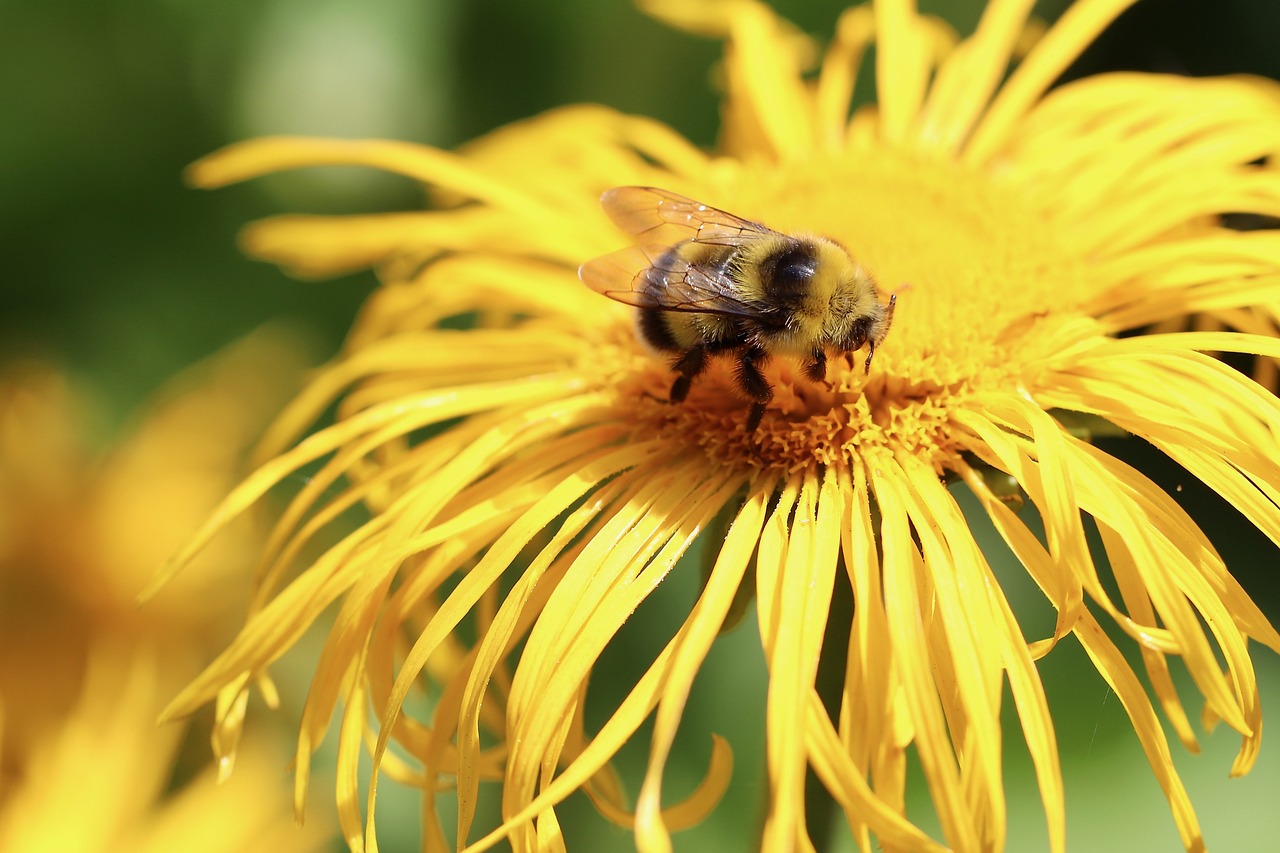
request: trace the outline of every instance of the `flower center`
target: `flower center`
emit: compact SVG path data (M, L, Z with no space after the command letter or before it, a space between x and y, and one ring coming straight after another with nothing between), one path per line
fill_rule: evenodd
M813 232L838 240L877 280L882 299L898 293L894 322L868 373L863 370L866 351L831 358L824 381L810 382L790 358L774 358L764 371L776 394L755 435L743 431L748 405L734 389L732 358L721 359L696 380L685 405L661 404L672 376L662 363L650 360L637 415L702 444L713 457L724 461L790 469L884 450L917 453L941 469L954 451L949 436L949 409L973 389L1015 386L1035 364L1028 351L1042 319L1075 311L1088 293L1083 261L1064 246L1058 228L1026 198L995 183L988 175L966 172L953 164L914 158L899 152L869 149L840 160L816 160L782 168L725 162L705 200L784 232Z

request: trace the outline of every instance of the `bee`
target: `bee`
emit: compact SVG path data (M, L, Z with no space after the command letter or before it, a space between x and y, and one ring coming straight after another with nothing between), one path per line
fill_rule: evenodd
M628 186L608 190L600 200L605 213L636 240L637 244L581 265L578 277L594 291L638 309L639 336L655 350L670 355L675 378L668 399L679 404L714 357L734 358L736 385L752 403L745 431L754 433L774 392L761 369L773 355L800 359L803 374L812 381L824 380L828 356L869 348L864 367L868 370L891 325L897 294L882 304L873 277L835 240L809 234L785 234L664 189Z

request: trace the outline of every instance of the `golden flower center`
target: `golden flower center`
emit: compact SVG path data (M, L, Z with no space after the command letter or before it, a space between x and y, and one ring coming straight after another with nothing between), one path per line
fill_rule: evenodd
M868 375L863 373L864 352L830 360L825 382L810 382L802 376L798 365L784 358L773 359L766 371L776 395L755 436L745 434L746 404L734 389L731 358L723 360L697 379L685 405L661 404L672 376L660 362L649 358L637 415L699 443L716 459L792 469L883 449L912 451L941 468L953 452L949 438L949 411L972 389L1017 386L1029 364L1024 349L1042 319L1074 310L1088 294L1082 259L1066 249L1058 227L1027 198L983 174L897 152L871 149L838 161L817 160L781 168L734 164L717 174L717 189L708 190L705 200L780 231L818 233L838 240L877 279L882 298L898 293L896 317Z

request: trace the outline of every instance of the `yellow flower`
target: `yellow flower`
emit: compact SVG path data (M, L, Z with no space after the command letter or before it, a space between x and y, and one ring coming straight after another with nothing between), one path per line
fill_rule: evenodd
M1280 650L1280 638L1175 498L1067 426L1118 428L1150 442L1232 503L1271 540L1280 542L1280 400L1207 352L1280 356L1276 338L1241 331L1130 334L1204 313L1242 329L1244 316L1275 318L1280 242L1273 231L1235 232L1220 224L1223 213L1280 214L1280 89L1266 81L1111 73L1046 91L1070 62L1130 0L1078 0L1005 78L1031 3L991 0L974 35L961 40L902 0L848 9L810 77L814 45L755 1L646 2L648 11L685 29L724 39L724 134L717 152L702 152L659 123L593 106L566 108L498 131L455 154L406 143L275 138L235 145L194 165L192 181L208 188L295 166L356 163L401 173L432 187L433 210L372 216L280 217L250 227L247 249L310 277L374 265L385 284L361 313L344 354L286 414L270 447L278 454L235 492L169 572L201 548L220 526L301 465L318 469L278 523L243 633L168 709L177 716L218 698L221 744L233 750L246 692L332 602L340 602L303 714L297 757L301 797L310 756L341 700L338 800L348 844L374 846L375 779L363 828L355 768L367 733L376 767L423 789L425 849L447 849L435 793L457 785L457 839L480 850L508 836L518 851L562 845L555 806L581 787L607 816L633 825L642 850L670 850L669 832L706 813L728 782L727 755L718 743L704 785L680 805L662 807L663 772L691 686L743 583L753 590L768 669L766 850L808 849L804 777L810 768L841 807L861 848L940 849L903 814L907 767L918 759L948 846L965 851L1002 849L1006 830L1001 731L1002 691L1008 690L1038 777L1052 850L1065 849L1065 805L1054 728L1035 661L1068 636L1079 642L1128 714L1189 850L1204 844L1154 705L1121 648L1139 649L1156 702L1186 748L1197 744L1168 667L1179 656L1205 700L1203 720L1224 722L1243 737L1233 775L1255 764L1262 720L1248 640ZM753 435L727 363L717 363L679 406L664 403L671 372L638 344L628 311L581 286L576 266L626 243L598 208L600 192L617 185L657 185L778 228L830 234L876 275L884 293L903 285L892 330L865 375L858 355L834 359L821 383L779 358L766 371L777 394ZM605 645L708 527L714 564L688 617L615 712L591 733L582 719L587 682ZM956 500L969 491L1057 613L1055 624L1023 630ZM608 766L620 746L652 715L654 739L632 817ZM840 572L853 590L849 647L822 648L825 630ZM814 685L820 655L846 662L839 712L829 716ZM472 831L481 780L501 780L501 827L479 838ZM311 541L357 503L370 517L314 557ZM850 112L855 78L874 43L876 103ZM1017 483L1044 528L1012 511L997 477ZM286 426L300 434L336 400L336 422L288 447Z
M280 816L287 811L287 793L282 784L278 745L256 744L257 752L244 759L234 776L221 785L215 768L207 768L176 791L167 791L180 745L180 730L173 725L157 729L155 717L162 700L178 683L157 649L130 650L98 642L87 663L83 693L66 716L47 724L23 746L27 760L0 802L0 849L34 853L155 852L181 850L193 853L244 853L248 851L323 851L330 839L329 821L316 820L302 830Z
M296 347L275 334L259 334L174 380L119 441L102 453L89 440L92 407L54 367L34 362L7 363L0 371L0 644L0 849L30 851L295 850L321 850L329 839L331 821L318 820L302 833L280 814L288 802L279 762L269 750L249 757L231 782L218 784L225 770L181 760L182 727L155 725L165 699L189 679L239 602L224 574L262 547L249 525L237 526L194 566L195 571L143 609L137 606L138 593L160 560L188 535L242 472L242 453L283 397L299 366Z

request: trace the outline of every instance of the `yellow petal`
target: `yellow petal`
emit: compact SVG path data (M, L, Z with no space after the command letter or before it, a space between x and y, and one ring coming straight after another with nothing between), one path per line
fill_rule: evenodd
M458 211L401 213L358 216L281 216L258 221L246 227L240 238L244 252L284 267L288 274L303 278L331 277L378 265L397 255L408 255L421 264L446 251L455 251L486 243L513 255L550 257L567 265L576 264L589 249L533 226L513 233L507 216L493 208L477 206Z
M874 4L877 30L876 76L879 111L883 136L888 142L901 143L918 113L923 101L932 67L932 57L921 21L916 11L914 0L881 0Z
M1034 5L1033 0L1005 0L987 4L974 34L959 45L940 67L917 121L916 133L925 145L953 154L966 138L1000 82Z
M704 821L721 799L732 781L733 761L732 752L727 742L722 737L712 734L712 754L707 772L692 793L682 801L662 809L656 816L664 830L663 834L658 836L648 833L641 835L645 830L639 824L639 815L602 804L599 800L593 800L604 816L619 825L637 828L637 850L670 850L670 839L665 835L665 830L680 831Z
M973 166L986 162L1006 140L1015 124L1094 38L1135 0L1078 0L1067 8L1063 15L1035 47L997 94L962 154L962 161Z
M656 448L639 443L603 455L586 466L577 476L568 478L527 512L492 545L481 560L451 593L417 639L406 657L382 715L380 732L373 756L374 775L370 784L366 839L366 846L372 851L376 843L374 839L377 768L402 709L405 698L432 651L452 631L483 593L510 564L522 547L571 503L603 479L641 462Z
M946 837L954 849L979 849L979 816L971 813L963 801L960 775L946 730L946 724L934 679L928 636L934 618L928 597L921 592L918 578L922 569L922 557L911 542L910 523L897 478L876 468L869 478L881 512L881 538L883 553L884 591L889 632L896 655L901 663L899 670L905 705L914 729L916 749Z
M606 644L675 563L702 527L709 523L740 486L741 480L729 471L708 479L699 471L681 471L668 482L664 476L650 477L628 505L619 511L583 551L548 602L530 636L514 680L510 702L511 744L504 795L509 811L532 795L536 761L554 760L558 751L552 740L554 719L567 711L570 700L585 683ZM602 560L596 548L609 548Z
M853 472L852 482L845 478L842 485L846 496L846 518L842 524L842 554L855 600L844 693L839 722L840 738L855 768L874 783L874 795L892 814L905 814L906 747L915 735L908 721L899 712L899 689L894 655L885 655L884 650L891 647L882 589L878 534L873 524L865 470L859 465ZM871 848L867 828L875 823L859 818L860 812L841 800L851 815L851 828L865 849Z
M1162 728L1137 679L1119 652L1091 616L1085 613L1074 631L1096 667L1121 702L1127 712L1159 783L1169 801L1184 846L1189 850L1205 849L1198 821L1173 763Z
M665 687L658 708L647 770L636 806L637 846L648 853L662 853L671 849L668 825L661 806L663 773L693 681L733 602L759 538L768 501L774 492L776 480L767 476L754 485L734 518L703 591L676 639L669 682Z
M831 600L839 546L838 520L844 512L834 473L828 470L820 485L815 478L806 478L788 531L789 507L782 501L769 523L770 529L787 538L782 564L776 572L758 572L757 600L771 602L771 616L777 629L765 634L765 651L770 673L766 726L767 750L771 797L762 843L766 849L812 848L804 823L804 785L807 753L805 743L808 698L814 687ZM761 564L765 560L762 541Z
M458 155L425 146L386 140L347 140L282 136L261 138L232 145L198 160L187 168L186 177L194 185L207 189L220 187L279 171L313 166L354 165L378 168L431 184L439 184L466 196L535 219L556 217L556 211L513 189L505 182L493 180Z
M1030 647L1026 644L1012 609L992 576L986 586L992 606L998 610L1000 628L1004 636L1004 662L1014 700L1033 761L1045 811L1051 850L1058 853L1065 850L1066 818L1062 774L1052 718L1042 683L1035 667ZM998 529L1009 539L1014 525L1012 511L991 492L977 472L966 466L961 470L964 480L979 498ZM1041 574L1050 560L1048 554L1040 550ZM1023 550L1020 555L1026 565L1030 555ZM990 566L986 570L990 578Z
M863 4L846 9L841 13L836 26L835 36L823 57L815 95L816 124L819 141L833 150L838 150L843 144L859 67L866 51L874 41L875 33L874 12L870 5Z
M868 787L862 772L850 760L845 747L832 727L820 697L813 691L808 700L808 720L805 731L809 758L816 773L843 808L851 826L866 824L887 849L899 848L937 853L947 849L930 838L882 800ZM870 849L869 843L863 843L862 849Z
M164 566L140 596L144 600L150 597L198 553L223 526L258 500L273 486L295 469L362 437L374 447L389 438L453 417L519 401L533 402L539 399L556 398L576 382L562 378L527 380L515 383L501 382L421 394L373 407L303 440L292 450L270 461L248 478L215 510L189 543Z
M897 470L906 485L907 512L922 545L924 574L933 597L934 617L932 652L939 681L946 685L939 692L958 753L963 742L962 770L971 813L982 816L981 824L988 828L984 843L994 849L1003 848L1006 818L1001 771L1000 702L1003 681L1001 639L990 630L999 615L987 609L988 599L975 600L969 591L984 588L988 569L951 494L941 487L933 469L916 464Z
M457 792L459 803L457 838L463 841L468 837L478 795L480 777L479 770L480 736L479 713L490 678L511 651L512 638L518 636L517 629L522 626L526 631L539 611L527 609L532 597L548 567L599 513L617 491L617 480L583 506L571 513L529 566L520 580L507 595L478 647L476 659L461 699L459 720L456 726L459 757Z

